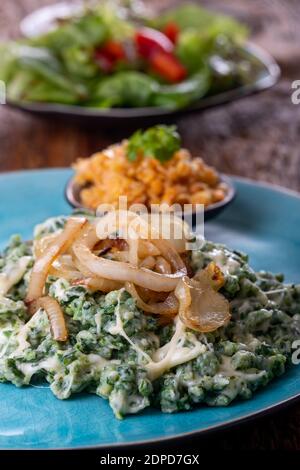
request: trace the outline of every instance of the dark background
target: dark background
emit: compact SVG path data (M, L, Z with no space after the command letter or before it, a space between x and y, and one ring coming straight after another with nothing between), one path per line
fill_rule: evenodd
M271 90L224 107L180 120L179 126L185 145L196 155L200 155L209 163L214 165L222 172L239 175L283 185L291 189L300 190L300 105L293 105L291 101L291 82L300 78L300 0L209 0L198 2L234 15L247 23L251 28L253 40L274 55L283 70L280 82ZM38 119L9 110L0 105L0 171L49 167L67 166L78 157L87 156L122 137L126 131L121 129L88 128L64 122ZM215 451L223 449L277 449L300 450L300 404L293 404L289 408L246 424L205 437L200 437L188 442L164 447L163 451L185 450L194 452L211 448ZM22 17L38 7L56 2L54 0L0 0L0 40L19 36L18 24ZM180 2L161 0L148 2L161 6Z

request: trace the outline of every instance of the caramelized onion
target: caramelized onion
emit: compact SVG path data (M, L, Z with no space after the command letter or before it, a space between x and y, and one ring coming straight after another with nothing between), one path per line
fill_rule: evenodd
M175 294L179 302L179 315L183 323L190 328L205 333L213 331L219 328L228 322L230 318L230 310L229 303L225 297L213 288L209 280L209 274L206 272L202 279L198 280L185 277L181 279L176 288Z
M164 214L160 213L151 215L145 214L145 219L143 216L131 211L117 210L107 214L101 218L97 227L97 234L99 239L104 239L116 232L126 230L126 239L137 238L150 241L157 247L157 244L153 241L159 239L164 241L172 252L181 253L186 252L186 244L188 237L189 228L187 223L172 214ZM146 256L151 255L156 256L161 253L150 253L146 252Z
M143 311L160 316L161 321L165 323L172 320L178 313L181 320L187 327L202 332L211 332L224 325L230 318L229 303L224 296L217 292L224 284L225 280L222 272L213 261L205 269L198 272L193 278L187 277L187 267L180 254L184 253L186 237L176 241L175 227L172 239L165 239L167 227L166 221L160 214L152 226L144 218L131 211L116 211L96 220L94 224L88 224L85 218L69 218L63 231L58 234L45 237L34 246L37 258L32 271L26 300L31 315L39 308L43 308L47 313L54 339L65 342L68 336L63 313L57 301L49 296L43 296L44 286L49 273L65 278L74 285L82 285L93 291L109 292L125 287ZM172 217L167 220L182 229L182 233L186 233L184 223ZM120 236L116 239L109 237L116 233ZM109 259L103 256L109 252Z
M71 282L77 279L82 278L82 273L78 270L74 264L71 255L62 255L53 262L49 269L48 274L54 276L58 278L63 278Z
M156 272L158 272L162 274L171 274L172 270L171 269L170 263L164 258L162 256L158 256L156 260L155 267Z
M124 284L126 289L136 301L137 305L146 312L161 315L172 318L175 316L178 311L178 301L173 291L168 296L165 301L161 302L153 303L148 303L144 302L138 293L133 283L128 282Z
M225 280L222 272L213 261L205 269L200 271L192 278L187 276L187 267L183 259L184 255L186 238L176 241L174 228L173 238L167 238L167 221L159 216L152 226L142 217L131 211L116 211L106 215L89 225L85 218L69 218L64 229L61 233L45 237L35 244L35 251L37 258L32 271L26 300L31 314L41 307L47 312L53 336L57 341L66 341L68 335L63 313L57 301L49 296L43 296L44 286L49 273L65 278L73 285L82 285L93 291L109 292L125 287L143 311L160 316L161 323L170 322L178 313L181 320L187 327L202 332L211 332L224 325L230 318L229 303L224 296L217 292L224 284ZM182 233L186 233L184 223L171 216L172 224L182 228ZM116 233L120 236L116 239L109 237ZM109 251L109 258L104 257Z
M78 279L82 278L82 274L80 271L67 269L63 265L59 268L54 268L56 267L51 266L49 270L49 275L51 275L58 278L62 278L70 282L72 282Z
M30 308L32 314L36 312L41 307L46 313L48 317L53 338L57 341L65 342L68 338L68 333L63 313L61 308L58 302L53 298L49 296L44 296L36 300L31 303Z
M165 240L161 239L155 239L157 240L152 240L152 243L158 248L162 255L171 265L175 273L181 273L182 276L187 274L187 272L185 264L173 246Z
M133 266L138 266L139 262L138 252L139 240L140 239L136 238L130 239L130 237L127 241L129 246L128 259L129 263Z
M162 239L167 240L169 245L179 254L186 252L186 244L190 237L190 229L188 224L180 217L176 216L171 212L160 212L156 214L151 214L150 220L151 228L151 233L157 235L153 238L158 238Z
M136 238L151 239L151 228L145 219L136 213L131 211L120 210L116 210L106 214L98 220L97 227L97 236L99 240L103 240L118 232L122 237L126 234L126 240L129 238Z
M138 253L139 257L143 259L148 257L151 256L153 257L158 256L160 255L160 251L155 247L151 241L147 240L140 239L139 242Z
M117 211L109 213L102 217L97 224L96 232L99 239L103 239L109 236L113 233L119 232L126 240L129 246L128 262L133 266L138 266L139 257L141 252L147 255L157 256L161 254L171 265L175 273L180 272L182 276L187 273L185 264L184 263L170 240L166 240L162 238L162 233L165 220L161 214L157 214L158 217L153 219L158 223L151 225L143 217L131 211L117 210ZM184 223L181 219L177 221L176 217L169 215L166 220L171 226L180 223L180 234L184 234ZM178 231L173 227L174 231L173 236L178 235ZM169 237L172 233L172 230L169 230ZM169 227L165 226L165 231ZM151 214L151 222L153 221ZM185 239L181 240L185 242Z
M127 243L124 239L117 237L113 238L107 238L103 240L99 240L101 241L95 246L95 252L98 256L102 256L111 251L117 249L115 250L121 251L128 250L128 245Z
M126 260L133 266L138 266L139 262L139 243L142 236L148 238L150 234L148 224L140 216L133 212L121 210L117 210L104 215L99 221L96 229L98 238L101 240L111 236L112 234L119 233L124 237L128 245L128 255Z
M56 240L59 235L57 232L55 232L33 241L33 251L35 259L40 258L54 241Z
M223 286L225 282L225 278L221 270L215 263L216 262L211 262L211 263L207 265L205 269L198 271L193 278L196 281L208 284L215 290L219 290Z
M140 297L147 303L152 302L156 302L154 303L165 301L167 296L168 296L168 293L164 292L156 292L152 290L136 286L136 289Z
M31 274L26 302L29 303L40 298L43 294L44 285L46 281L50 266L57 257L72 244L74 238L86 222L86 219L82 217L70 217L68 220L64 229L49 245L41 257L36 260Z
M104 292L106 293L110 292L114 290L118 290L122 287L122 283L115 281L110 280L97 277L89 277L87 278L81 278L77 279L72 282L72 285L82 285L84 286L93 292L98 291Z
M91 251L95 245L98 239L96 231L96 227L92 225L74 242L73 247L74 254L81 264L95 276L122 282L133 282L134 284L160 292L169 292L174 290L179 280L183 276L183 272L172 275L163 275L144 268L138 268L127 263L115 261L95 256Z
M154 269L156 262L155 258L152 256L148 256L142 260L140 264L140 268L143 267L147 269Z

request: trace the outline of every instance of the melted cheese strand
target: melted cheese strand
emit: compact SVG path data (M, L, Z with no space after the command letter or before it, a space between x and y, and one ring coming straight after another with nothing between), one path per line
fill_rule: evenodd
M146 365L146 367L150 380L155 380L166 371L176 366L194 359L206 351L206 346L197 340L194 334L191 333L191 339L194 339L194 348L189 348L184 346L186 338L186 328L178 316L175 321L176 323L176 327L175 332L169 343L168 343L156 351L154 357L159 360L156 362L152 361Z
M150 356L146 353L129 338L124 329L122 320L120 314L120 305L121 297L125 290L126 289L122 288L119 293L117 306L115 310L116 320L116 325L110 329L110 333L113 335L120 335L126 339L137 353L143 356L148 362L152 360L151 359Z

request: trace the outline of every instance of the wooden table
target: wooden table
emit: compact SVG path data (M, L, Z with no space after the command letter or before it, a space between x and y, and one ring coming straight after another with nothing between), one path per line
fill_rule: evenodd
M179 125L185 144L194 153L202 156L221 171L279 184L300 191L300 155L299 144L300 122L300 107L291 103L291 82L300 78L300 51L299 47L300 31L298 27L300 16L300 3L296 0L264 0L229 0L225 2L207 1L203 3L235 15L249 24L252 30L254 40L272 53L282 66L282 79L272 90L236 103L195 116L180 120ZM118 130L85 129L70 123L42 120L10 110L0 105L0 171L63 166L67 166L79 156L86 156L120 138L122 131ZM300 449L300 404L294 404L285 410L251 423L207 437L193 440L192 445L199 450L208 448L219 449ZM54 0L0 0L0 38L18 37L18 23L23 16L39 6L54 3Z

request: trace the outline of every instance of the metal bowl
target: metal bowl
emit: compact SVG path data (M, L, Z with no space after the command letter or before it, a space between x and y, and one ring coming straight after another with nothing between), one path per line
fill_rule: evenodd
M226 184L228 188L227 194L223 200L219 202L212 204L208 206L204 209L204 220L205 222L215 217L228 207L228 205L232 203L236 195L236 190L232 180L227 176L221 173L220 178L221 182ZM68 181L65 187L65 197L67 201L73 208L78 209L85 209L85 207L82 203L80 199L80 191L82 190L82 186L75 182L74 177L71 177ZM188 216L188 221L192 227L196 227L197 213L193 212L189 218Z

